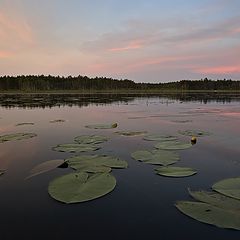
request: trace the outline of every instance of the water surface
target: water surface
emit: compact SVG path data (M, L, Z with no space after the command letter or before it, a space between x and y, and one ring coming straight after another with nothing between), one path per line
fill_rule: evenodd
M0 197L1 218L0 223L1 239L96 239L188 239L200 240L205 239L232 240L239 239L240 231L222 229L195 221L179 212L174 206L176 200L191 200L186 188L210 190L212 184L224 178L236 177L240 175L240 150L239 146L240 138L240 96L235 94L231 95L188 95L184 94L174 95L78 95L74 94L68 95L51 95L47 94L39 95L9 95L0 95L0 135L19 132L33 132L39 135L35 138L20 141L8 142L0 144L0 169L7 169L6 173L0 179ZM71 171L70 169L59 169L25 180L32 168L38 164L51 159L65 159L73 154L55 152L51 148L60 143L71 143L75 137L84 134L101 134L110 137L110 141L103 144L103 148L95 153L103 153L117 156L127 161L129 165L128 169L112 171L117 180L117 186L113 192L101 198L84 203L68 205L57 202L48 195L47 189L49 181ZM176 135L179 130L198 129L211 132L212 135L200 138L191 149L180 151L181 160L175 165L191 167L198 170L198 174L191 177L178 179L158 176L154 172L154 166L141 163L131 159L130 154L136 150L147 149L153 149L154 142L143 141L142 136L134 137L125 137L114 134L116 130L148 131L149 133L170 134ZM108 130L93 130L83 127L89 124L118 122L119 128ZM23 122L33 122L35 125L15 126ZM65 119L63 123L49 123L55 119ZM190 137L178 135L182 140L189 141Z

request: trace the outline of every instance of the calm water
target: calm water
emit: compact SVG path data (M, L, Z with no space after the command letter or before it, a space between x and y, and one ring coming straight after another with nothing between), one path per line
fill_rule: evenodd
M222 229L198 222L182 214L173 205L178 200L191 200L186 188L209 190L212 184L224 178L240 176L240 95L171 95L167 96L99 95L0 95L0 135L19 132L33 132L39 135L35 138L13 142L0 143L0 169L7 169L6 173L0 179L0 207L1 211L0 226L1 239L96 239L161 239L166 240L197 239L240 240L240 231ZM117 156L127 161L129 165L128 169L112 171L117 180L117 186L113 192L101 198L89 202L69 205L60 203L49 197L47 190L49 181L71 171L70 169L56 169L50 172L25 180L32 168L38 164L51 159L65 159L72 154L55 152L50 149L59 143L72 143L74 137L83 134L101 134L111 137L110 141L103 144L103 148L95 153L103 153ZM212 132L211 136L199 138L197 144L190 149L179 152L182 159L175 166L188 166L198 170L198 174L191 177L178 179L162 177L155 174L153 170L154 166L141 163L131 159L130 154L137 150L153 148L154 142L143 141L142 136L136 137L125 137L114 134L115 129L107 130L93 130L83 127L88 124L106 123L117 122L119 126L117 130L147 131L151 133L168 134L177 134L177 130L196 129ZM23 122L34 122L34 126L14 126ZM55 119L65 119L64 123L49 123ZM189 141L189 137L179 136L184 140Z

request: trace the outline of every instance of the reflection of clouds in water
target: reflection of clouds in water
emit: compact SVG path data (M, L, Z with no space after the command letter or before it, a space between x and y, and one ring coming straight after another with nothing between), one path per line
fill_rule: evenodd
M17 159L20 155L21 157L21 159L31 159L35 156L38 143L35 139L28 139L24 140L20 140L9 142L0 143L0 169L5 169L7 170L9 166L10 166L12 162L16 161L16 157Z
M14 129L13 125L7 125L5 126L1 126L0 129L0 135L2 135L2 134L13 130Z
M240 112L224 112L226 113L221 113L222 116L231 117L238 117L239 119L240 115Z

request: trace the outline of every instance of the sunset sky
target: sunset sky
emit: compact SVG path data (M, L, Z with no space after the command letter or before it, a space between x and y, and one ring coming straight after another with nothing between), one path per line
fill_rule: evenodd
M171 0L167 1L159 0L0 0L0 75L44 74L59 75L71 75L104 76L116 78L127 78L139 82L162 82L186 79L198 79L207 77L212 79L225 78L240 79L240 0Z

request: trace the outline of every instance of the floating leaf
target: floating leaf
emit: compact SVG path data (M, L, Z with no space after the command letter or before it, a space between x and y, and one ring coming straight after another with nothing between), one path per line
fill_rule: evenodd
M240 201L236 199L225 196L221 194L215 192L199 191L190 191L189 189L189 193L194 199L202 202L207 203L216 207L218 207L226 210L239 211L240 209Z
M94 135L84 135L76 137L75 138L74 140L78 143L81 144L97 144L102 143L108 141L108 138L104 136Z
M14 126L17 126L30 125L34 125L34 123L30 122L22 122L24 123L19 123Z
M160 142L155 145L155 148L159 149L168 150L182 150L190 148L192 145L189 143L185 143L177 141L162 141L164 142Z
M63 119L54 119L56 120L51 120L50 123L62 123L66 121Z
M114 132L117 134L123 136L138 136L143 135L147 133L146 131L117 131L119 132Z
M179 123L188 123L193 121L191 120L173 120L170 122Z
M84 126L87 128L94 129L109 129L116 128L118 126L117 123L112 123L114 124L96 124Z
M240 177L238 178L231 178L222 180L216 183L212 186L212 189L222 194L233 198L238 199L240 200Z
M177 162L180 158L178 154L170 151L158 150L155 150L151 151L137 151L131 154L132 158L136 160L144 162L150 164L157 165L161 165L165 166L170 165Z
M186 177L191 176L197 173L198 172L192 169L193 168L177 167L161 167L156 169L155 169L158 175L170 177Z
M50 160L42 163L33 168L30 172L30 176L27 177L27 179L40 174L46 172L47 172L54 169L58 167L64 163L64 160L60 159L56 159L58 160Z
M196 130L183 130L185 131L180 130L178 131L181 135L190 136L197 136L195 137L207 136L211 135L211 133L206 131Z
M66 159L70 167L76 170L80 170L84 168L95 167L99 167L104 166L102 167L117 168L127 168L128 165L126 161L120 160L116 157L104 155L80 155L82 156L77 156L70 158Z
M150 134L146 136L142 139L149 141L173 141L179 139L176 136L166 135L152 134Z
M110 192L115 188L116 184L116 180L113 176L108 173L101 173L95 174L91 176L85 172L81 172L77 173L71 173L57 178L50 183L48 189L50 196L58 201L65 203L76 203L83 202L95 199L105 195Z
M180 201L181 202L177 202L176 206L181 212L190 217L201 222L211 224L221 228L229 228L233 229L240 230L240 216L239 211L231 211L216 207L212 205L205 203L200 202Z
M32 138L38 135L34 133L17 133L15 134L9 134L0 136L0 143L8 141L22 140Z
M90 173L107 173L111 172L112 169L109 167L104 166L100 166L90 165L92 164L87 165L75 164L77 165L72 164L71 167L72 168L78 171L80 171Z
M89 144L76 144L78 143L74 144L74 143L72 144L60 144L53 148L53 150L61 152L65 152L76 153L80 152L95 151L99 149L100 149L100 147L96 145L92 144L93 145Z
M132 158L139 161L143 161L144 162L149 160L153 158L153 156L152 152L145 150L141 150L134 152L131 154Z

